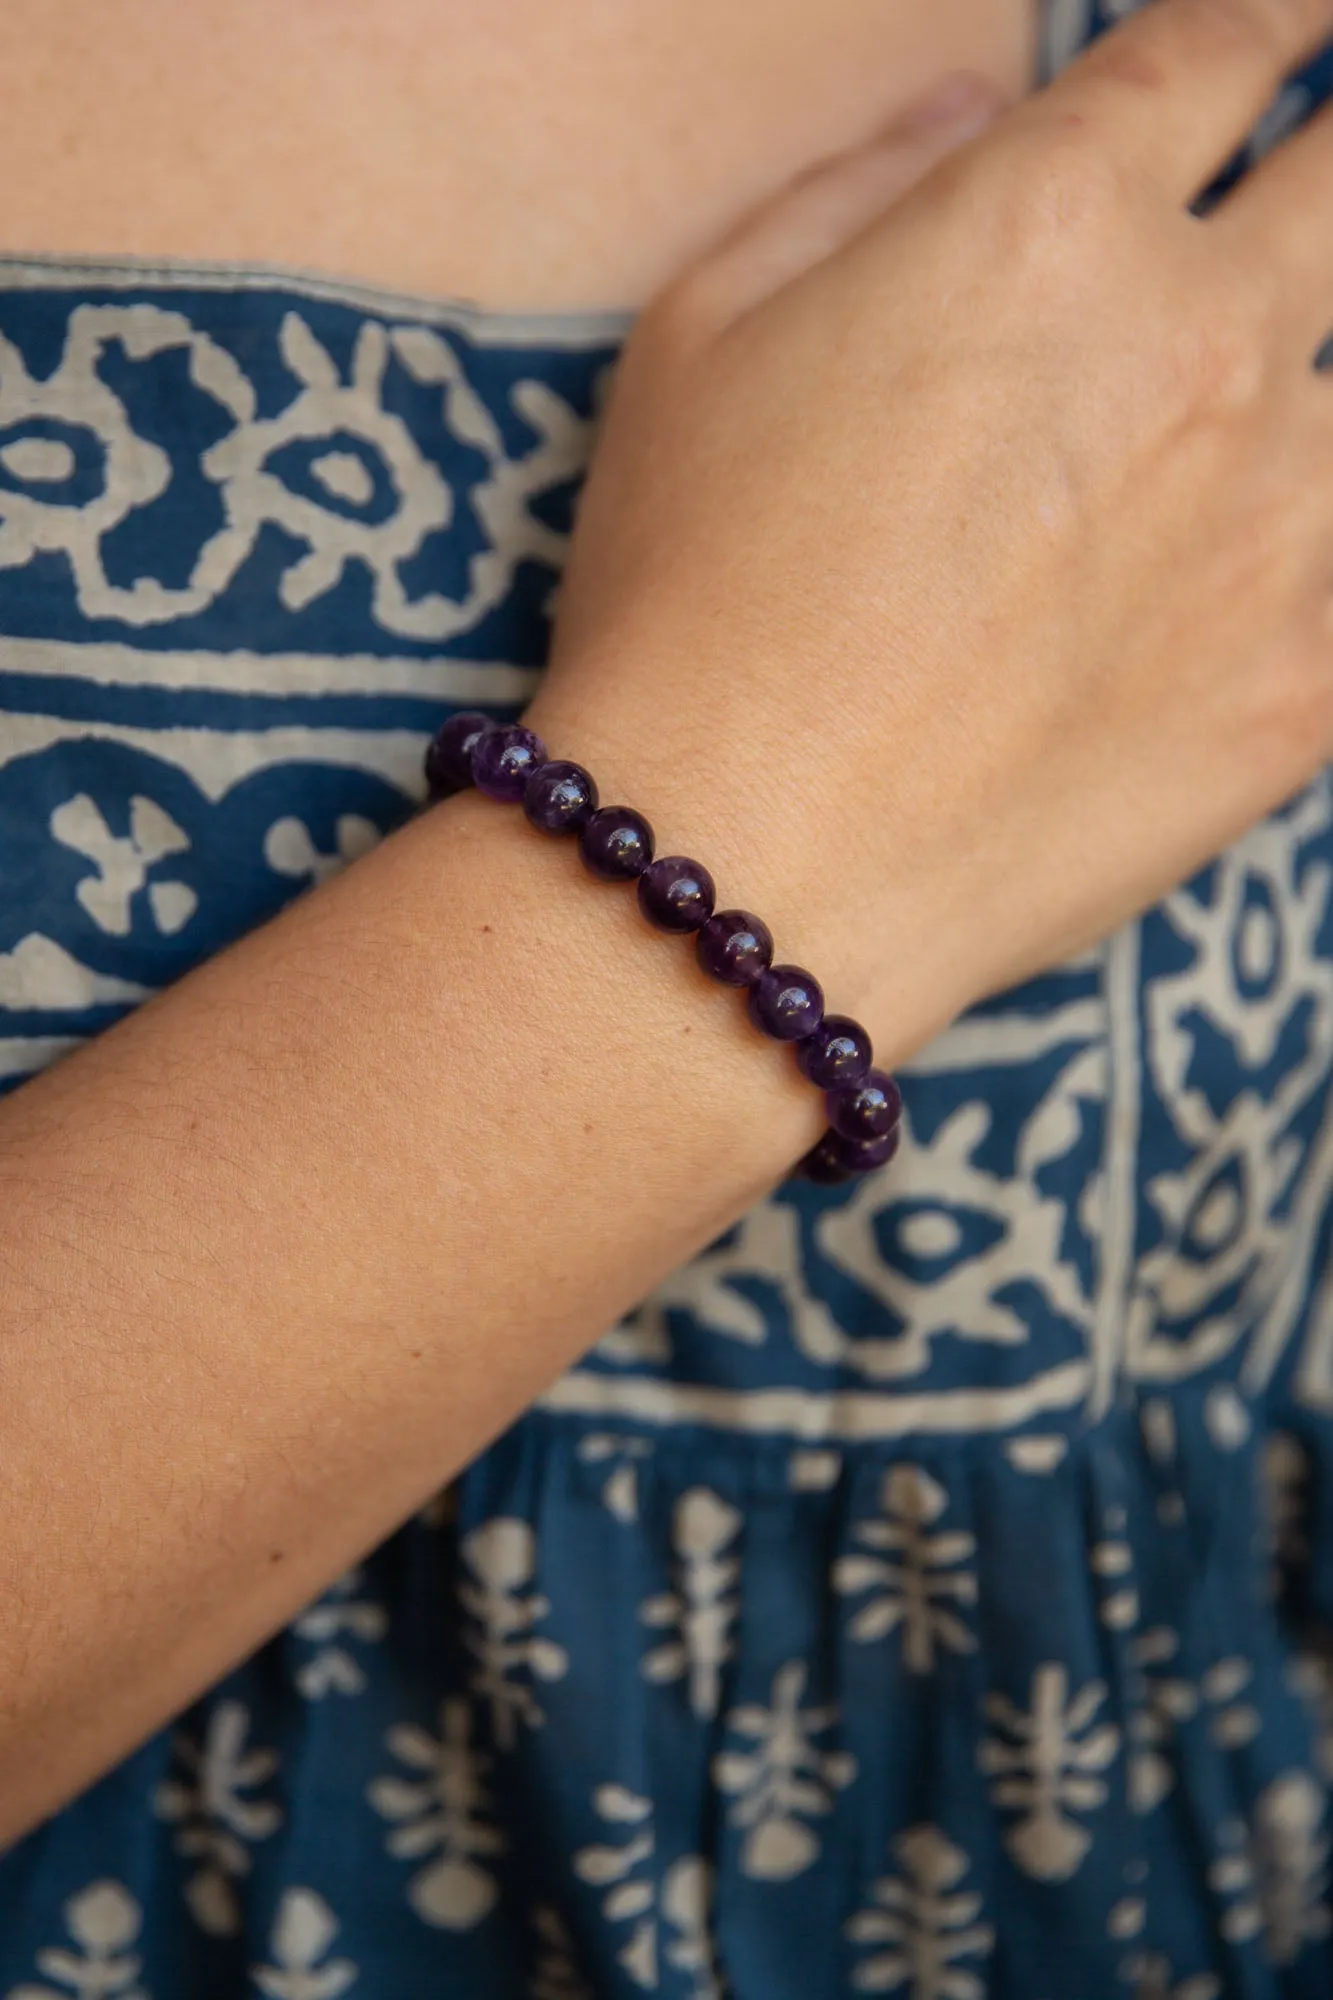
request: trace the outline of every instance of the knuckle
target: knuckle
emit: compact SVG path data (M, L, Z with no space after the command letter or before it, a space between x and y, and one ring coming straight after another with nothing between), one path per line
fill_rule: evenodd
M1126 212L1126 192L1118 163L1080 131L1064 131L1036 124L1008 142L996 161L991 182L993 240L1004 259L1017 258L1023 268L1091 259L1100 267L1103 253Z
M1328 0L1174 0L1165 8L1147 8L1099 43L1089 59L1085 83L1092 99L1104 88L1136 90L1165 101L1153 108L1156 116L1170 116L1170 100L1203 58L1210 66L1237 67L1275 83L1305 49L1313 47L1330 25Z
M1307 0L1194 0L1197 31L1213 52L1252 59L1259 65L1283 64L1290 57L1294 44L1299 44L1303 29L1312 24L1320 8Z
M1258 37L1267 51L1283 64L1290 62L1293 52L1329 33L1329 11L1326 0L1209 0L1209 6L1225 6L1242 9L1249 18L1249 26L1242 31Z
M1178 0L1154 21L1155 9L1147 10L1141 39L1131 31L1111 41L1129 45L1139 40L1159 46L1164 60L1160 83L1170 88L1201 55L1211 63L1236 64L1276 81L1305 49L1314 44L1329 25L1327 0ZM1113 59L1119 51L1108 42L1106 55Z
M1161 344L1166 381L1181 403L1194 411L1218 417L1235 416L1253 408L1261 397L1267 381L1267 359L1257 315L1249 301L1235 298L1210 302L1207 310L1174 315Z

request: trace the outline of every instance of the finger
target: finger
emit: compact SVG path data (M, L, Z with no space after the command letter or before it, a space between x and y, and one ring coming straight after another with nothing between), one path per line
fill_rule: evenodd
M1120 160L1142 166L1172 199L1184 203L1193 199L1226 161L1267 106L1284 77L1333 33L1333 0L1158 0L1108 33L1033 102L1032 116L1062 119L1090 127Z
M984 77L964 73L952 78L868 144L814 167L749 216L683 279L693 310L701 309L712 329L721 330L850 241L913 187L940 159L977 134L996 116L1004 103L998 89Z
M1333 106L1327 107L1259 164L1222 203L1209 224L1237 242L1243 264L1276 274L1284 314L1298 340L1318 345L1333 325Z

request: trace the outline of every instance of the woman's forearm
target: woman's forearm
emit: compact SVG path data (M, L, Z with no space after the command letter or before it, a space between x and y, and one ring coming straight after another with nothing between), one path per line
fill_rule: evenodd
M472 798L444 806L0 1107L0 1603L0 1837L13 1833L89 1778L260 1639L424 1499L648 1288L743 1211L822 1129L819 1103L784 1052L753 1033L737 995L705 980L686 944L647 931L628 892L588 882L570 844L544 841L517 814ZM758 800L738 769L712 772L697 732L725 745L725 689L763 664L656 616L650 645L599 645L591 691L579 694L579 650L566 641L534 715L555 751L592 760L609 799L634 797L661 835L714 866L722 899L760 910L782 948L826 976L832 1005L864 1010L887 1057L924 1038L950 1005L924 954L902 950L885 977L882 950L796 858L819 844L780 786ZM945 118L886 136L857 204L889 202L996 106L980 86ZM714 698L682 703L671 692L685 663L708 674ZM794 241L806 257L809 215L797 205ZM623 691L612 715L601 670Z
M8 1837L99 1770L266 1634L418 1504L657 1278L735 1218L820 1130L819 1103L784 1052L754 1034L736 994L706 982L686 945L647 930L627 893L588 881L570 845L543 840L515 813L469 797L426 815L362 863L21 1091L0 1109L0 1490L0 1828Z

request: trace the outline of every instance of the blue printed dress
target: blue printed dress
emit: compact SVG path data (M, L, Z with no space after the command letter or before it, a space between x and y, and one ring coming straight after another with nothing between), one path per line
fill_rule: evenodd
M459 1483L178 1721L0 1861L0 2000L844 2000L1327 2000L1333 1990L1329 1800L1333 1750L1333 789L1325 776L1108 946L972 1012L923 1054L906 1078L907 1144L892 1170L853 1188L783 1187L615 1327ZM622 329L613 322L522 323L277 275L46 262L0 264L0 1073L15 1084L365 850L415 808L425 741L454 705L515 715L535 684L599 385ZM1077 0L1050 15L1057 55L1093 25ZM1298 87L1267 123L1276 132L1309 100Z

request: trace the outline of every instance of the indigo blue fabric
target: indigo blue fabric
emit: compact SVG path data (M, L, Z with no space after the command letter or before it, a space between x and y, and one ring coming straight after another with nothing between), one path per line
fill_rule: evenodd
M905 1076L907 1143L892 1170L850 1189L782 1188L617 1326L455 1486L188 1713L0 1862L2 2000L825 2000L876 1992L933 2000L1326 2000L1333 1988L1329 1890L1333 1579L1333 792L1326 776L1105 948L972 1012ZM456 705L517 714L537 675L600 380L622 330L610 322L497 320L299 279L50 263L0 265L0 1072L16 1084L375 842L415 808L428 733ZM1053 61L1094 25L1079 3L1050 12ZM1306 105L1298 90L1267 123L1272 137Z

